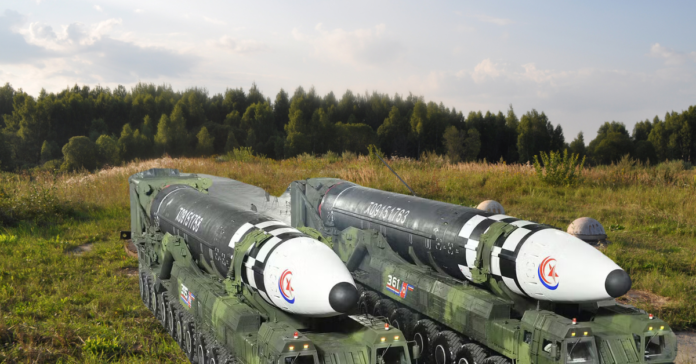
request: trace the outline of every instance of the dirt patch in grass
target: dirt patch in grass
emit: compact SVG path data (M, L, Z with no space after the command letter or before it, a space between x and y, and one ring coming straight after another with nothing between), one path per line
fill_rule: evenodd
M124 248L127 254L132 257L134 258L138 258L138 252L136 247L134 243L129 239L124 242Z
M128 276L137 276L138 274L138 268L136 267L127 267L116 270L119 275L120 274Z
M648 304L657 309L660 309L672 303L668 297L664 297L650 292L639 290L631 290L626 294L617 300L621 303L632 305L644 305Z
M73 248L67 249L65 252L66 254L81 255L94 249L93 245L95 244L91 243L86 243L88 244L83 244Z

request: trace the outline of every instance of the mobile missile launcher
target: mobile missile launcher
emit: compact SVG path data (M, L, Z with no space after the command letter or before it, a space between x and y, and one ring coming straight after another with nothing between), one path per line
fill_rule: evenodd
M357 303L358 295L353 278L326 241L310 228L292 228L286 223L248 209L242 209L226 202L230 197L227 193L209 194L215 177L180 173L176 170L154 169L132 175L129 180L131 215L131 232L123 232L122 237L131 238L138 250L141 298L183 350L191 363L208 364L226 363L267 364L358 364L409 364L411 359L404 333L383 321L367 315L353 316L346 315Z
M285 196L291 206L291 226L310 226L332 241L334 248L363 290L359 304L362 311L385 317L421 347L426 358L438 364L569 363L669 363L677 357L676 336L665 322L635 308L617 303L613 299L626 293L632 284L628 275L610 259L575 237L551 227L507 216L421 198L371 189L337 179L320 178L293 182Z

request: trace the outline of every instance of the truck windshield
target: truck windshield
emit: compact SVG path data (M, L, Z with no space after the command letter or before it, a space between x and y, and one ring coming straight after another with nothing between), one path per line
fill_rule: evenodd
M598 363L597 355L593 338L579 338L577 339L571 339L566 341L566 363Z
M292 356L288 356L284 358L284 363L282 364L315 364L314 356L312 355L304 355L296 356L298 355L294 355Z
M376 353L376 364L407 364L405 354L404 347L400 346L392 346L388 347L382 348L377 348Z
M664 335L657 335L653 336L645 336L646 344L644 354L646 361L652 360L659 359L662 355L666 345L665 342Z

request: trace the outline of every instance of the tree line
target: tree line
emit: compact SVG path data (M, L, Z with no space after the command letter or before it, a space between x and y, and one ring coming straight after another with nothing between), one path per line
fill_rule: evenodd
M292 95L282 89L272 99L263 95L254 83L246 93L241 87L210 96L206 89L196 87L176 92L169 86L140 83L129 90L120 85L114 89L74 85L56 94L42 90L37 98L6 83L0 90L0 170L18 170L41 165L69 170L84 167L88 169L167 154L173 156L199 156L220 155L241 147L251 148L255 153L276 159L288 158L304 153L315 154L351 152L365 155L369 145L376 145L384 154L418 158L424 152L447 154L452 161L486 160L490 162L527 163L541 152L566 150L588 158L590 164L608 164L626 155L653 163L670 159L692 161L696 155L696 106L679 113L667 113L662 121L657 117L637 123L630 135L623 122L605 122L599 129L597 137L586 146L582 132L568 144L560 125L554 126L544 112L528 111L518 118L511 105L506 112L470 112L465 116L462 112L414 95L358 94L348 90L339 98L332 92L320 97L314 89L297 88Z

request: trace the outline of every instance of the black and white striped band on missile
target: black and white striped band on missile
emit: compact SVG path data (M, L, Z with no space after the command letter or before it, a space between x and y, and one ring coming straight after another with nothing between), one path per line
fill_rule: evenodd
M551 228L551 227L524 220L520 220L506 215L499 214L488 216L477 214L469 218L464 224L459 233L459 237L465 240L465 259L459 266L461 272L467 279L472 280L471 270L476 258L477 249L481 235L485 233L494 222L505 222L517 227L507 238L501 237L496 241L491 253L491 273L498 280L502 280L506 287L518 294L527 295L520 284L517 276L516 261L520 248L532 235L538 231Z
M262 218L257 221L246 223L235 232L230 240L229 245L232 248L244 238L250 232L256 230L261 230L273 236L258 247L256 243L248 248L242 261L244 266L241 272L241 276L242 282L246 284L259 293L261 297L269 303L273 304L266 291L264 280L264 270L266 260L277 247L284 243L296 238L305 236L304 234L282 222L279 221Z

